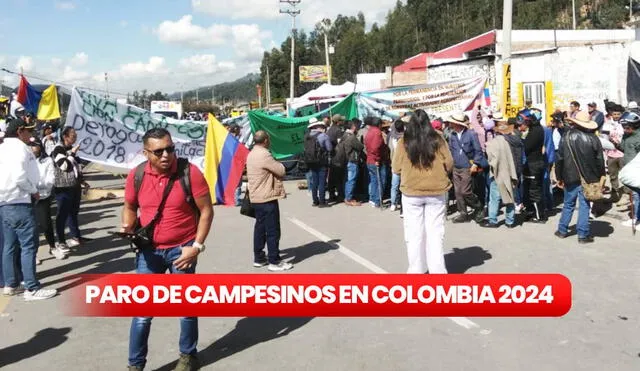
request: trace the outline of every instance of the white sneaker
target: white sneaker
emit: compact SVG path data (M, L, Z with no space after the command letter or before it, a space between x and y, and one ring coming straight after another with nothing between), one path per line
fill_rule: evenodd
M78 240L74 239L69 239L66 241L66 245L70 248L74 248L80 246L80 242Z
M391 212L395 212L397 208L397 207L395 204L390 206L390 210Z
M50 249L50 254L52 254L57 260L61 260L66 259L68 254L68 250L66 251L65 251L58 247L57 247L53 249Z
M25 291L23 296L24 296L25 301L32 301L48 299L53 297L57 295L57 290L55 289L36 289L38 290L31 291L27 290Z
M632 227L633 223L634 222L630 219L628 220L627 220L621 223L622 226L627 227ZM637 222L634 224L638 225L639 223Z
M14 288L14 287L5 286L3 290L3 295L6 296L13 296L23 291L24 291L24 285L21 283L19 286Z
M70 249L67 244L63 243L56 243L55 247L59 250L66 254L70 252ZM50 249L50 252L53 256L53 253Z
M282 271L289 270L293 268L293 265L289 263L283 261L276 265L274 264L269 264L268 269L270 271Z

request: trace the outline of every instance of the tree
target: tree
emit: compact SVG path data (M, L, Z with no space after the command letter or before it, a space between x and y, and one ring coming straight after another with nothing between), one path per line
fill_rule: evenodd
M398 65L408 58L421 52L436 51L493 29L500 29L502 24L503 0L406 0L406 5L399 1L387 14L384 25L374 24L367 33L366 20L361 12L354 16L340 14L332 21L328 34L329 43L335 45L335 53L330 57L333 73L332 83L337 84L354 79L356 74L366 72L384 72L386 66ZM568 29L572 27L572 0L537 0L533 1L514 1L514 29ZM628 20L627 0L576 0L578 28L619 28ZM289 96L290 37L278 47L264 54L261 67L261 81L265 82L267 65L269 69L272 101ZM296 66L311 64L324 64L324 27L319 23L307 34L301 29L296 34ZM296 92L298 96L318 85L314 84L300 84L296 72Z

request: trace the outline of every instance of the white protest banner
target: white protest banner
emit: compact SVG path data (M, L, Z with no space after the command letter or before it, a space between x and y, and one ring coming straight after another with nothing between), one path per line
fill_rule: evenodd
M358 110L361 118L372 116L388 120L396 120L403 112L424 109L431 117L446 117L457 111L467 111L485 87L486 76L480 76L430 84L401 87L369 92L360 93L358 99Z
M78 136L79 152L80 157L89 161L108 166L125 169L132 169L144 160L142 138L145 132L153 128L165 128L171 133L176 149L177 156L186 158L202 170L204 166L204 159L207 122L176 120L159 115L152 114L148 111L134 106L119 103L114 99L110 99L98 96L79 89L73 89L70 106L65 125L74 128Z

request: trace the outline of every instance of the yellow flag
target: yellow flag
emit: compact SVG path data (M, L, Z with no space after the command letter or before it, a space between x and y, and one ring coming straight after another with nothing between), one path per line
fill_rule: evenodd
M51 120L58 119L62 116L60 114L58 98L56 86L52 84L51 86L50 86L42 92L42 96L39 105L37 115L37 120Z

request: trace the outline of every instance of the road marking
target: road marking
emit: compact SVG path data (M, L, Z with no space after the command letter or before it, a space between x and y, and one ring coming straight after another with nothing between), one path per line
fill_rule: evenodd
M4 311L8 305L10 300L10 297L5 297L7 296L0 295L0 314L3 314L4 312Z
M380 267L339 243L335 243L338 247L338 251L345 255L366 268L375 273L382 274L388 274L389 272ZM330 242L332 239L297 219L292 217L287 217L291 222L312 235L325 242ZM463 328L468 329L479 328L479 325L465 317L447 317L447 318Z

